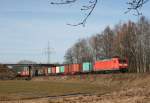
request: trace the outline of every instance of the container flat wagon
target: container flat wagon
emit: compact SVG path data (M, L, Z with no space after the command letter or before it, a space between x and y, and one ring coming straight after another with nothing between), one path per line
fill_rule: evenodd
M58 65L44 66L40 66L37 68L32 68L30 72L30 69L27 67L20 67L23 69L16 69L18 74L21 76L30 76L32 74L34 76L38 76L43 75L41 76L60 75L74 75L78 74L93 73L106 73L110 72L108 73L117 72L126 72L128 67L128 65L127 60L118 58L119 57L116 57L112 58L103 60L95 61L94 63L90 62L85 62L78 64L77 63L73 64L64 64Z

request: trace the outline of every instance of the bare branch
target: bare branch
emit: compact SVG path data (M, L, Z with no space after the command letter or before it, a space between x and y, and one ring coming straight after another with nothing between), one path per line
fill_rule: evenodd
M138 16L143 14L138 10L142 8L144 4L148 2L150 0L130 0L132 1L126 3L130 6L129 7L128 10L124 13L127 13L133 10L134 11L137 13L135 14L134 15Z
M83 20L77 24L68 24L66 25L77 26L82 25L84 27L86 22L88 18L91 14L95 8L96 4L97 4L97 0L93 0L95 1L91 2L92 4L88 6L82 6L84 7L80 9L82 10L89 10L89 12ZM85 9L85 8L86 8L87 9Z
M87 20L94 10L97 4L98 0L87 0L88 5L87 3L87 5L83 5L80 10L83 11L87 12L87 14L86 14L84 18L83 16L83 20L80 20L82 21L76 24L66 24L72 26L77 26L82 25L84 27L86 23ZM126 4L130 6L126 9L129 9L124 13L127 13L131 11L135 11L135 14L134 15L138 16L143 14L141 13L140 10L143 6L143 5L149 1L150 0L129 0L129 2L126 2L128 3ZM80 0L56 0L58 2L52 2L50 3L56 5L63 4L71 4L76 2ZM51 0L53 1L55 0L53 0Z
M66 24L72 26L77 26L82 25L84 27L86 22L88 18L92 13L95 8L98 1L99 0L89 0L88 4L90 5L86 5L82 6L81 11L88 11L87 15L86 15L82 21L76 24ZM55 5L60 4L70 4L75 2L78 0L63 0L60 2L51 2L51 4L57 4Z
M58 4L56 5L61 4L69 4L74 3L78 0L62 0L59 2L51 2L51 4Z

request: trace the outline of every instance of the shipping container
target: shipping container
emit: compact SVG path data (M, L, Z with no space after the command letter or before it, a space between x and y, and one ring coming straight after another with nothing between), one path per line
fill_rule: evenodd
M69 73L74 74L82 72L81 71L81 64L70 64L69 67Z
M51 74L51 69L52 68L48 67L48 74Z
M66 64L64 66L64 74L69 74L69 66L70 65Z
M92 70L92 63L90 62L84 62L82 65L82 71L85 72L91 72Z
M56 73L60 73L59 68L59 66L56 66Z
M48 74L48 68L46 67L42 68L44 69L45 75L46 77Z
M56 74L56 67L52 67L51 69L51 73L54 74Z
M60 66L60 67L59 70L60 68L60 73L64 73L64 66Z

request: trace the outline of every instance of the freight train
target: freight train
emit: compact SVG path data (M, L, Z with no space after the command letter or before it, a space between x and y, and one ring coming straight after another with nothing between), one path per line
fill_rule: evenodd
M70 64L54 65L44 65L40 66L42 65L34 66L23 66L23 68L21 69L18 68L16 69L19 76L24 76L22 77L29 76L38 76L43 75L41 76L47 75L45 76L52 75L73 75L77 74L94 73L105 73L122 72L126 72L128 67L128 65L127 60L123 59L121 59L118 57L112 57L114 58L106 59L93 62L95 63L89 62L84 62L80 64Z

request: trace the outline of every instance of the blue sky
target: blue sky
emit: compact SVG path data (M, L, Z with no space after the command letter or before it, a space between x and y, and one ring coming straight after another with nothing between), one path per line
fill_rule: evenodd
M100 32L109 24L112 28L116 24L120 22L124 22L130 20L137 21L137 17L132 15L132 13L124 14L127 9L126 2L129 0L117 0L117 2L114 0L99 0L98 4L93 13L88 20L85 27L80 26L76 27L72 27L65 24L70 23L76 23L81 20L84 13L80 11L81 5L87 0L79 0L75 5L57 6L51 5L49 0L0 0L0 36L1 34L0 41L0 63L14 63L20 60L30 60L38 62L47 62L47 59L45 51L47 47L49 40L51 48L53 48L53 52L51 56L51 62L62 62L64 58L65 51L70 47L80 38L86 38ZM148 11L150 8L150 1L142 8L143 15L150 19L150 14Z

